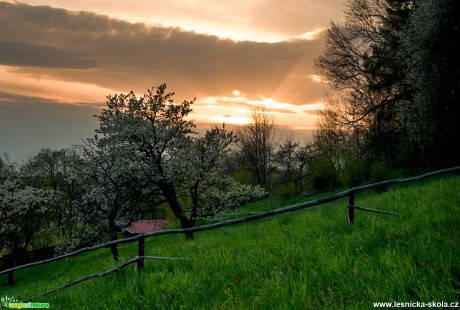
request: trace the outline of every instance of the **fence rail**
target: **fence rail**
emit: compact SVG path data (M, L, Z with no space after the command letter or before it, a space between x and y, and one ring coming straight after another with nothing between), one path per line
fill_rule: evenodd
M132 259L127 261L122 264L117 266L114 268L107 271L86 276L70 282L60 286L56 288L45 292L30 298L23 300L23 302L28 302L35 299L39 298L69 287L88 280L99 277L103 277L105 276L119 271L133 263L137 263L141 260L145 259L168 260L188 260L188 258L161 257L151 256L137 256Z
M341 199L348 196L349 197L348 214L348 220L351 225L354 219L354 209L359 210L392 214L394 212L383 211L354 206L354 201L355 193L361 191L388 185L405 183L423 179L439 175L456 172L460 171L460 166L451 168L440 170L409 178L389 180L351 188L333 195L306 202L268 211L262 212L245 217L191 228L175 229L165 230L142 234L131 237L103 243L93 246L80 249L76 251L52 258L11 268L6 270L0 271L0 275L8 273L10 275L15 271L48 263L71 257L81 253L95 250L111 246L111 245L139 241L139 253L137 257L129 262L136 262L138 267L142 268L143 262L144 255L144 242L145 238L156 236L174 234L181 234L209 230L257 220L290 212L308 208Z

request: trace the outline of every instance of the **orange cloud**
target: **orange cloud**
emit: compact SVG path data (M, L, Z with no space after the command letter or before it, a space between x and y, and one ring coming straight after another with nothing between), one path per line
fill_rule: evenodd
M0 84L3 90L12 93L35 97L39 97L57 100L64 102L93 103L104 103L107 95L116 91L102 87L92 84L77 82L69 82L55 79L51 77L43 76L35 76L18 73L14 67L4 66L0 65Z

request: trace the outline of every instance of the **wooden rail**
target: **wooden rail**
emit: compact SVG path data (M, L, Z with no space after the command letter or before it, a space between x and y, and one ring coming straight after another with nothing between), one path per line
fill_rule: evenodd
M102 277L119 271L124 268L133 263L137 263L145 258L147 259L166 260L188 260L188 258L161 257L145 256L137 256L132 259L127 261L120 265L112 269L107 271L86 276L68 283L51 290L45 292L30 298L24 300L21 302L28 302L55 292L69 287L88 280L98 277Z
M136 262L137 268L142 268L144 264L143 258L147 258L144 255L144 242L145 238L156 236L174 234L180 234L210 230L242 223L254 221L268 217L308 208L341 199L348 196L349 197L348 212L348 220L351 225L355 218L354 209L390 214L392 212L369 209L355 206L354 203L355 193L361 191L392 184L399 184L423 179L439 175L456 172L460 171L460 166L451 168L440 170L409 178L389 180L351 188L333 195L306 202L293 205L277 209L266 211L245 217L191 228L165 230L142 234L131 237L103 243L93 246L80 249L76 251L52 258L11 268L0 272L0 275L8 273L11 277L13 272L18 270L56 261L74 256L81 253L95 250L111 246L111 245L131 242L139 240L138 256L129 262Z

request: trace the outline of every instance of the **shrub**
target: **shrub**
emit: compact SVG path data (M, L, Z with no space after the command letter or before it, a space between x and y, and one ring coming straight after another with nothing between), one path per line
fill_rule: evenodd
M297 190L294 183L292 182L286 182L276 186L274 189L274 194L276 198L286 199L287 198L291 198L297 195Z
M335 167L331 163L325 156L317 156L312 162L310 166L311 176L310 174L309 182L314 189L318 191L322 191L333 188L337 185L337 173Z
M345 158L344 163L340 172L340 182L347 187L353 187L358 185L364 181L369 178L369 173L368 166L365 160L358 159L352 154L348 154Z

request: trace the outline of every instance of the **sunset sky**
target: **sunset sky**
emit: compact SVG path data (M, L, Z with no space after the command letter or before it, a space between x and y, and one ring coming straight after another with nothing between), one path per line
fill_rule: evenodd
M177 101L196 99L191 117L198 125L205 127L213 123L240 124L246 122L255 106L264 106L273 111L277 124L299 132L314 128L326 88L312 69L313 61L324 49L324 32L332 21L341 21L343 0L174 0L170 1L150 0L127 1L79 0L75 1L45 0L0 1L0 154L9 153L13 160L22 161L27 154L33 154L43 147L60 148L80 143L82 138L90 137L99 124L92 115L100 113L108 94L133 91L140 96L150 87L166 83Z

